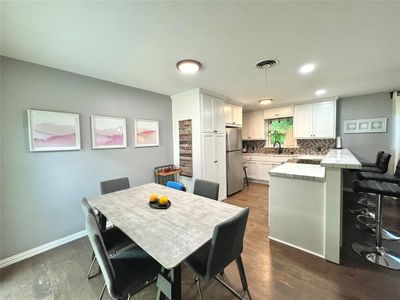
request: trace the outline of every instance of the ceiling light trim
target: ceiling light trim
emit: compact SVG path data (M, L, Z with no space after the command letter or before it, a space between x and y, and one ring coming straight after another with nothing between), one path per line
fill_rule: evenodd
M202 67L202 65L199 61L192 59L184 59L177 62L176 65L177 70L185 74L195 74L199 72Z

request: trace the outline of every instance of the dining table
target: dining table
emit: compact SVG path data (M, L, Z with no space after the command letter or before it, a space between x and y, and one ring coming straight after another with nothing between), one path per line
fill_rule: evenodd
M138 186L88 199L89 204L106 217L112 224L120 229L131 239L158 262L162 267L157 278L157 299L181 300L181 264L192 254L211 239L215 226L230 219L240 213L243 208L220 201L214 200L187 192L177 190L155 183L149 183ZM149 199L151 194L156 194L160 197L166 195L171 203L170 207L166 209L155 209L149 206Z

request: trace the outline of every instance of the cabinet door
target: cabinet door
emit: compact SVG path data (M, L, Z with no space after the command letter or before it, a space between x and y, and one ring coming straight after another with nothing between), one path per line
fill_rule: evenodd
M314 137L323 138L335 138L336 132L336 101L327 101L325 102L315 103L313 109L314 107L313 115L314 113Z
M230 103L225 103L224 107L225 123L228 124L232 124L233 122L233 105L229 104Z
M274 168L274 164L270 163L260 163L260 180L269 181L270 177L269 172L271 170Z
M249 140L253 137L251 137L252 131L252 113L244 113L243 115L242 134L242 139L245 140Z
M242 115L243 117L242 111L242 107L241 107L237 105L232 105L232 124L240 126L242 125Z
M214 175L214 135L212 134L203 134L202 137L202 161L203 175L202 179L213 181L215 180Z
M297 105L295 106L294 115L294 137L297 138L312 138L313 136L313 104L304 104L302 105Z
M249 162L251 161L247 162L247 174L248 178L257 179L257 163L255 162Z
M206 94L202 94L201 99L201 124L202 132L209 133L213 132L214 130L214 101L213 97L210 96Z
M214 181L219 183L219 200L225 199L227 191L226 178L226 153L225 149L226 147L225 143L226 141L225 134L215 134L214 137L213 149L214 165Z
M264 134L264 125L263 112L261 111L257 111L252 113L252 127L251 138L254 139L265 139Z
M225 122L224 105L225 103L223 99L213 97L214 103L213 115L214 121L214 125L213 132L216 133L225 133Z

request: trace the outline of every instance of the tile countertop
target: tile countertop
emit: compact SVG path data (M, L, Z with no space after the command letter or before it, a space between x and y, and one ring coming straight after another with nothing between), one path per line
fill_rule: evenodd
M268 173L272 176L307 180L321 182L325 182L325 168L318 165L307 164L291 163L286 163L273 169Z
M303 159L307 159L316 160L320 159L322 160L325 156L326 155L312 154L274 154L260 153L256 153L244 152L243 155L244 157L251 156L257 156L274 157L293 158Z
M336 168L357 169L361 169L361 164L355 156L347 149L331 149L321 162L321 166L324 167Z

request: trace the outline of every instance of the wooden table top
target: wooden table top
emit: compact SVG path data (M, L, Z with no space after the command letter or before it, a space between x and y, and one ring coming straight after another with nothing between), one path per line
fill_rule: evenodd
M89 199L89 203L107 217L113 224L119 228L165 268L170 269L174 268L209 240L210 240L215 226L237 215L243 208L173 189L155 183L151 183ZM170 208L162 210L150 208L148 204L151 193L159 194L157 196L167 195L172 204Z

